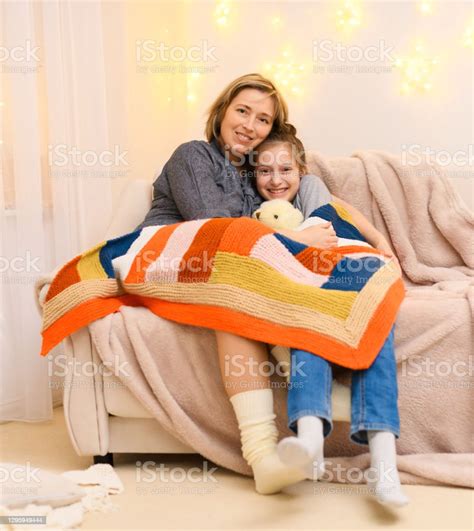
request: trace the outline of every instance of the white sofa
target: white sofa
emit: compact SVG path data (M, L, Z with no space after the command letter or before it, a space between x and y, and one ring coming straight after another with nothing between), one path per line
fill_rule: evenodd
M113 464L113 453L194 453L193 449L186 446L166 432L117 377L112 375L107 371L74 371L75 364L83 366L100 367L101 361L90 336L88 327L84 327L67 338L63 343L64 350L67 357L67 370L63 384L64 388L63 403L65 419L72 444L78 455L94 455L94 463L105 462ZM151 204L151 183L141 180L133 180L126 184L119 200L105 238L110 239L130 232L142 221ZM350 388L335 383L333 391L333 420L350 421ZM49 285L42 289L39 299L44 298Z

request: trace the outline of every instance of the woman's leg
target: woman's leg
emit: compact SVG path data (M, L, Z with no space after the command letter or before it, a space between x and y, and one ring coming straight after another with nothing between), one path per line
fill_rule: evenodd
M222 377L226 393L231 397L242 392L270 388L270 380L266 371L262 371L263 363L268 361L269 357L266 344L222 331L216 330L216 335L220 367Z
M305 479L306 475L301 470L284 465L280 460L276 451L278 437L273 406L273 395L270 385L269 377L264 375L262 363L268 361L268 352L265 344L221 331L216 331L219 359L223 381L236 415L241 433L242 453L248 464L252 467L257 491L262 494L270 494L278 492L285 487Z
M397 403L398 397L397 370L394 348L394 326L373 364L366 370L354 371L352 375L351 398L352 411L351 416L351 439L358 444L369 445L371 457L371 468L375 474L375 479L369 483L374 484L376 496L379 502L396 506L405 505L409 500L402 491L397 467L395 439L400 437L400 422Z
M305 467L309 477L316 479L324 473L324 460L323 451L324 439L332 432L332 405L331 401L332 379L332 370L330 364L327 360L308 352L297 349L291 349L291 361L290 384L288 392L288 426L297 433L297 437L289 437L282 440L278 446L278 452L282 461L292 466Z

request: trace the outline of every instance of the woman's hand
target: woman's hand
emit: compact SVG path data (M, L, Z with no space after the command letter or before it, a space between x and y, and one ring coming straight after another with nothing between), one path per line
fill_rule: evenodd
M338 238L334 229L331 223L329 222L323 224L309 227L301 231L305 243L310 246L326 249L337 246Z

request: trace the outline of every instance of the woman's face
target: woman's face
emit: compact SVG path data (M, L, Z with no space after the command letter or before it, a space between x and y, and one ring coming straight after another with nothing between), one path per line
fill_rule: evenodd
M256 172L256 186L260 195L267 200L280 199L292 201L296 195L300 185L300 170L292 152L291 146L287 144L282 143L280 144L269 144L268 147L263 146L263 150L258 153Z
M254 148L258 146L269 134L272 128L275 109L273 97L266 93L256 89L248 88L240 91L230 103L225 113L221 123L219 141L226 151L228 151L230 160L235 161L242 161L242 157Z

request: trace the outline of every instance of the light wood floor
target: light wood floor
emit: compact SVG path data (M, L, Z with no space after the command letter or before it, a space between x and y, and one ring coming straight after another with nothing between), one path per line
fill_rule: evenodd
M115 468L125 486L125 492L113 498L118 507L117 511L107 514L91 513L87 515L82 529L247 529L318 529L451 530L474 530L473 519L474 492L468 489L436 487L404 486L405 491L411 498L411 504L395 512L378 505L371 497L364 486L304 482L287 489L289 493L270 496L260 496L253 491L252 480L220 468L213 476L218 481L182 482L167 482L158 480L150 484L137 479L136 462L154 461L159 466L162 462L166 468L180 467L186 470L192 467L202 468L202 456L124 454L116 456ZM0 426L0 441L1 461L21 463L28 461L35 466L54 472L85 468L92 464L92 458L77 456L69 443L62 408L55 408L53 421L43 423L8 423ZM167 480L166 470L161 476Z

